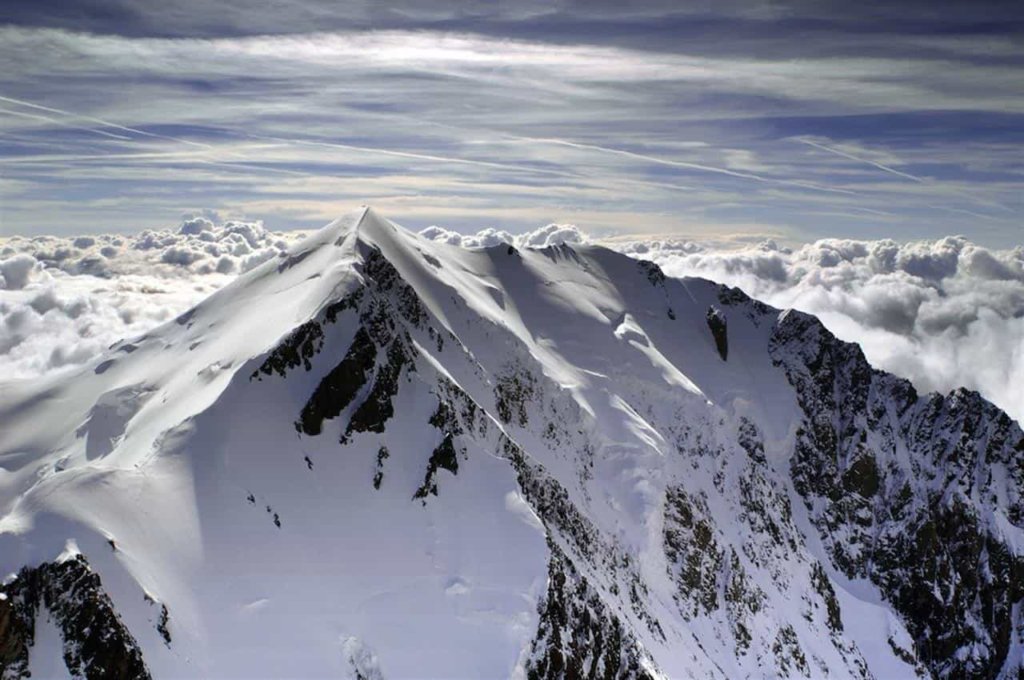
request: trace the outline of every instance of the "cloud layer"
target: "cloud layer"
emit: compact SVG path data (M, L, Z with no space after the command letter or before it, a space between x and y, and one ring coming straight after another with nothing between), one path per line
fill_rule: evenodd
M302 235L298 232L275 234L266 231L260 224L230 221L221 224L203 216L185 219L179 230L145 231L133 236L114 235L24 238L16 237L0 241L0 375L4 378L32 377L83 363L119 339L141 334L187 309L239 274L276 255Z
M699 276L738 287L779 308L793 307L816 315L840 338L860 344L873 365L911 379L919 389L947 391L961 385L977 390L1016 418L1024 422L1024 417L1024 298L1024 248L996 250L979 247L961 236L909 243L828 239L790 249L768 240L753 246L652 238L606 240L601 242L628 255L657 262L670 276ZM131 237L113 235L8 239L0 244L0 376L32 377L84 362L120 338L140 334L187 309L239 273L277 255L302 234L268 232L260 224L219 220L214 214L186 218L177 230L147 231ZM429 238L464 247L489 246L504 242L527 248L594 240L573 224L551 224L520 235L490 228L468 235L432 225L420 233Z

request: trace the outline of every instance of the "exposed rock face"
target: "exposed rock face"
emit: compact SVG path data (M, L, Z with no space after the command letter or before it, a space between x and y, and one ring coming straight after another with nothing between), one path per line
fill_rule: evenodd
M364 328L360 327L356 334L348 351L340 363L323 378L301 412L300 418L296 423L296 429L308 435L316 435L320 433L324 420L337 417L345 407L349 405L366 383L374 365L377 354L377 349Z
M270 375L275 373L281 377L285 377L289 371L303 365L308 372L311 368L310 359L320 352L323 346L323 330L321 324L315 321L310 321L300 326L280 345L269 355L257 371L253 373L250 379L259 379L261 374Z
M581 678L600 680L654 680L651 670L652 662L627 629L553 543L547 593L540 607L540 620L536 637L532 643L526 671L528 680L557 680Z
M725 553L715 540L713 525L707 515L707 508L689 498L683 489L673 488L667 492L664 535L665 549L674 580L679 584L677 600L689 618L715 611L719 606L719 589L717 584Z
M22 570L15 579L0 589L0 679L30 678L29 651L35 639L35 621L41 607L45 607L60 629L63 645L64 661L71 676L91 680L138 680L151 678L138 646L116 612L97 575L80 554L68 558Z
M0 591L0 678L7 680L29 677L29 650L34 642L34 628L36 611L38 604L35 594L30 592L27 584L15 582L4 586Z
M722 311L716 307L713 306L708 308L706 319L710 330L714 339L717 351L722 360L726 361L728 357L728 346L727 323L726 318Z
M344 441L355 432L384 432L386 423L395 413L392 401L398 390L400 378L404 369L410 365L413 351L410 344L404 337L393 337L387 348L385 361L378 366L372 387L368 395L356 409L351 418L342 439Z
M1019 522L1024 514L1024 434L1016 423L972 391L959 390L946 397L938 395L919 396L909 383L870 368L858 347L838 341L813 317L791 312L782 317L772 337L772 352L794 386L804 418L792 460L793 479L836 564L851 578L867 578L878 585L904 618L915 642L916 654L937 677L995 677L1003 672L1013 676L1024 671L1005 667L1010 649L1020 635L1019 607L1024 593L1024 561L1013 553L997 528L1001 522Z

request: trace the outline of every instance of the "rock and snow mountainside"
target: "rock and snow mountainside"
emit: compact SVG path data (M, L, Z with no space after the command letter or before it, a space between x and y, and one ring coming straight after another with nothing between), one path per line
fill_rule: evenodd
M1024 435L1016 423L972 392L919 396L908 383L871 369L857 348L837 341L811 316L768 308L738 292L700 279L667 279L657 267L596 246L464 249L426 241L365 209L341 219L221 290L175 321L111 350L70 379L0 384L0 574L0 677L237 677L465 678L1020 677L1023 671Z

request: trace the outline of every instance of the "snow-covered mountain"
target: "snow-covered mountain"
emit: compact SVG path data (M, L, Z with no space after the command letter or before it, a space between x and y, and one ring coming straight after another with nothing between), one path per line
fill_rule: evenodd
M0 574L0 677L235 677L466 678L1021 677L1024 579L1024 434L1016 423L972 392L919 396L909 383L871 369L857 347L837 341L811 316L767 307L737 291L701 279L667 279L657 267L596 246L466 249L427 241L363 208L332 223L279 258L250 271L175 321L111 350L71 378L0 384Z

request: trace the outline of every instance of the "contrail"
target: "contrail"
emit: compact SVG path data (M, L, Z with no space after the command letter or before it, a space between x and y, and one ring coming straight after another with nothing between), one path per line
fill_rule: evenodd
M478 166L498 169L518 171L544 175L576 178L576 175L562 171L473 159L401 151L376 147L367 147L331 142L326 142L269 136L225 130L229 133L251 138L290 144L331 148L421 160Z
M188 158L204 152L188 151L180 151L176 152L131 153L123 154L118 153L104 154L58 154L27 156L0 157L0 164L43 164L98 160L142 160L168 158Z
M331 142L280 137L243 132L224 128L217 128L220 132L241 137L287 144L330 148L411 159L468 165L552 176L579 181L596 181L599 186L606 186L604 178L552 169L537 168L512 164L455 157L401 151L376 147L368 147ZM685 191L694 191L692 186L643 180L615 179L615 183L646 187ZM336 175L322 175L310 174L310 176L326 176L335 177Z
M214 145L146 131L98 118L8 97L0 96L0 101L5 101L36 109L97 123L109 127L147 137L177 142L202 149L240 158L245 158L241 153L220 149ZM317 174L245 163L240 163L199 158L195 161L204 164L233 168L247 169L294 176L319 177ZM9 112L15 115L44 119L60 125L70 125L58 120L32 114ZM81 128L120 140L135 141L130 138L89 128ZM118 154L107 156L116 158ZM0 112L7 112L1 108Z
M0 108L0 113L18 117L28 118L42 120L64 127L86 131L106 137L129 142L131 138L88 127L76 125L46 116L21 112Z
M891 174L920 183L926 182L925 179L896 169L878 162L851 154L842 151L804 138L793 138L793 141L807 145L836 155L854 161L864 163Z
M122 125L102 119L33 103L4 96L0 96L0 100L39 110L45 111L92 122L126 132L153 138L157 138L210 149L216 148L212 145L181 138L154 133ZM129 138L96 131L119 139L130 140ZM59 121L47 119L60 124ZM82 129L92 130L90 127Z
M419 160L466 165L552 176L579 179L580 175L563 171L489 161L402 151L337 143L266 136L220 129L224 132L244 137L297 145L315 146ZM508 135L509 139L554 144L624 156L659 164L721 174L760 182L794 186L820 191L856 195L853 191L823 186L807 182L777 179L706 165L665 159L628 151L552 138L533 138ZM145 136L173 141L209 149L217 149L212 145L145 131L98 118L8 97L0 96L0 101L5 101L41 110L86 120L127 132ZM100 131L94 131L120 140L125 138Z
M282 168L270 167L260 165L252 163L243 163L227 161L222 161L200 158L195 160L198 163L231 168L253 169L259 171L296 176L314 178L324 177L324 175L320 174Z
M99 153L41 154L21 156L0 157L0 164L46 164L62 162L78 162L118 160L152 160L182 158L191 158L209 154L208 150L161 151L130 153ZM250 148L258 150L268 148L276 148L281 145L251 144ZM232 155L245 159L245 154L238 151L230 151ZM36 140L25 140L36 145Z
M936 208L947 212L963 214L989 221L1000 222L1004 222L1004 220L988 215L981 214L976 212L961 208L956 208L936 206Z
M836 149L802 137L794 137L792 141L804 144L822 150L853 161L867 164L886 172L928 186L940 188L948 193L963 197L977 204L987 207L996 208L1009 213L1016 213L1013 209L998 202L980 198L967 191L948 187L941 187L939 183L933 180L906 173L886 165ZM946 208L939 208L953 212L959 212L984 219L993 220L998 219L991 216L987 216L964 209Z
M299 145L319 146L346 150L437 162L464 164L499 169L521 171L552 176L577 177L571 173L525 166L462 158L400 151L375 147L369 147L266 136L223 130L222 131L240 136ZM153 138L158 138L213 150L214 145L146 131L97 118L0 95L0 100L36 109L93 122L119 130ZM129 138L93 130L94 132L118 139L128 140ZM13 114L31 117L35 117L30 114ZM61 124L58 120L50 121Z
M781 179L692 162L672 160L625 150L555 138L524 137L507 134L503 136L510 140L557 145L621 156L656 164L718 174L764 183L791 186L823 192L851 195L860 195L856 191L827 186L805 181ZM218 128L222 133L295 145L315 146L388 156L514 171L579 180L595 179L584 174L498 162L327 142L254 135ZM99 118L0 95L0 101L93 123L135 135L175 142L224 155L245 159L244 155L207 143L147 131ZM865 163L885 172L922 184L932 184L931 181L805 138L792 138L797 142L858 162ZM0 114L40 120L64 127L81 130L120 141L137 141L130 137L67 122L47 116L0 108ZM244 163L219 162L212 160L199 160L204 163L297 176L320 177L329 175ZM962 191L949 188L950 193L962 195L976 202L1008 212L1014 212L1011 208L994 201L987 201ZM654 187L660 183L635 180L624 180L635 185ZM662 188L687 190L691 187L660 184ZM964 214L991 219L995 218L961 210ZM442 127L456 127L438 124Z
M869 214L888 217L894 217L897 216L893 213L875 209L859 207L855 206L849 206L849 209L852 210Z
M857 195L855 191L824 186L804 181L778 179L719 167L683 161L672 160L624 150L554 138L539 138L511 136L515 140L552 144L622 156L657 164L725 175L759 182L800 187L824 192Z

